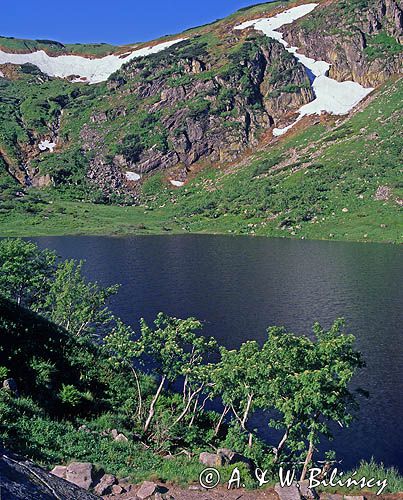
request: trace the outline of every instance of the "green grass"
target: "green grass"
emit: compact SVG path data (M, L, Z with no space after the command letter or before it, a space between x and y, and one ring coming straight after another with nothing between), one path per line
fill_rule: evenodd
M387 485L382 494L389 493L403 492L403 478L395 468L388 468L381 464L377 464L372 460L369 462L362 461L357 469L345 473L343 477L346 478L352 477L352 473L356 473L354 478L358 480L364 476L366 479L373 478L380 481L387 480ZM343 493L350 495L354 493L358 494L369 493L375 495L379 489L379 485L374 487L361 490L358 488L352 488L340 487L336 488L328 487L318 489L321 491L325 491L329 493Z
M63 44L59 42L51 40L39 40L19 39L12 37L4 37L0 36L0 49L5 49L5 51L28 52L43 50L49 53L57 55L69 54L78 55L91 55L101 57L112 53L118 50L120 47L105 43L79 44L81 43L69 44Z
M403 46L394 38L383 32L377 34L368 36L368 46L363 50L371 60L379 58L386 57L400 54L403 50Z

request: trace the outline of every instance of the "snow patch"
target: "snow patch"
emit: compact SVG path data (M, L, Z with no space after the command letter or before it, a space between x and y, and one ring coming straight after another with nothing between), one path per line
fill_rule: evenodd
M53 152L55 147L56 147L56 143L55 142L51 142L48 140L42 140L38 145L38 146L41 151L45 151L48 150L51 152Z
M30 63L38 67L41 71L49 76L64 78L71 76L77 77L72 82L79 82L98 83L107 80L110 75L121 68L125 64L133 59L157 53L182 41L186 40L186 38L180 38L175 40L164 42L151 47L147 47L136 50L123 57L114 54L96 59L91 59L80 56L70 55L65 55L53 57L41 50L32 53L20 54L13 54L0 51L0 64L10 63L19 65Z
M126 175L126 179L129 181L139 181L141 178L141 176L135 172L127 171L125 175Z
M0 72L0 77L3 78L5 77L3 72L1 70Z
M173 186L178 187L182 187L184 184L184 182L176 180L170 180L170 182Z
M331 66L328 62L314 59L299 53L297 47L289 47L282 33L275 30L285 25L289 24L313 11L319 4L311 3L289 9L271 18L254 19L237 26L233 29L244 29L252 26L257 30L261 31L270 38L274 39L281 43L289 53L293 54L306 69L309 76L313 76L312 87L316 98L311 102L301 107L299 111L299 116L294 123L284 128L276 128L272 131L274 136L282 136L305 116L315 114L319 115L324 112L336 115L345 115L375 89L366 88L355 82L349 81L339 82L327 76Z

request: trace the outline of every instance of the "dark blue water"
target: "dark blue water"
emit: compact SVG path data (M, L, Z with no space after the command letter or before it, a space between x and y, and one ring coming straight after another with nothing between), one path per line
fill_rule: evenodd
M126 238L88 237L54 237L37 239L41 246L55 249L61 256L87 259L86 271L89 278L105 284L122 283L121 290L112 303L112 310L126 321L135 324L141 316L151 321L160 310L179 317L194 316L205 322L204 332L217 338L219 342L229 347L236 347L249 338L264 341L267 325L283 325L297 333L308 333L315 320L328 327L336 317L345 317L349 331L357 336L357 344L367 361L367 368L356 377L355 383L370 391L371 399L362 401L358 420L349 429L337 430L335 441L327 447L336 450L345 467L351 468L361 459L375 458L389 466L398 466L403 472L403 329L402 248L388 245L265 239L258 238L184 235L180 236L153 236ZM268 431L261 416L256 422L265 437Z

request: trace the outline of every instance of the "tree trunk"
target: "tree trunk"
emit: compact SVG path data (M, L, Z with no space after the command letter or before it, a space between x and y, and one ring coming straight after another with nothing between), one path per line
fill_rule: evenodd
M314 445L313 441L314 437L312 436L310 439L308 452L305 460L304 465L300 479L300 482L304 481L308 470L308 467L312 460L314 451Z
M154 416L155 412L155 406L157 402L163 388L166 378L166 376L163 376L161 382L153 399L150 406L149 412L144 428L144 432L147 432Z
M246 408L241 422L241 426L245 431L246 429L246 423L248 419L249 413L251 406L253 398L253 394L249 394L248 396L248 400Z
M215 429L215 434L213 435L217 436L219 432L223 421L227 413L229 412L230 408L228 405L226 405L223 411Z
M288 426L282 438L277 447L277 449L275 453L275 462L277 461L284 447L289 435L289 432L291 428L291 426Z
M191 394L185 407L181 414L178 416L173 425L175 425L181 421L185 416L189 410L190 407L194 397L199 394L202 390L203 389L203 385Z
M200 395L199 393L195 401L192 413L192 417L188 426L190 428L192 427L197 413L199 400L200 400Z

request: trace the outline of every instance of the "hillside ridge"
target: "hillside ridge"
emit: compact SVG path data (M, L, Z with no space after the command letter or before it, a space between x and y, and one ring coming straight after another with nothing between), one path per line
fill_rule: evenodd
M0 64L0 106L4 119L0 124L0 159L6 189L14 200L35 192L51 192L69 201L144 206L149 204L149 193L163 201L165 187L184 191L199 173L253 162L253 156L276 144L276 136L287 135L294 126L297 133L316 121L331 124L333 115L353 116L371 92L377 92L400 73L402 60L401 39L403 31L402 7L397 0L352 0L327 0L319 2L276 2L254 6L208 25L188 30L171 41L154 44L154 53L131 59L133 51L126 62L103 82L93 85L74 83L47 75L33 65ZM150 186L158 185L161 178L163 183L157 194ZM73 82L81 82L79 75L72 75ZM282 159L273 166L282 167Z

